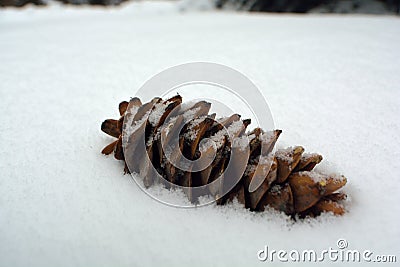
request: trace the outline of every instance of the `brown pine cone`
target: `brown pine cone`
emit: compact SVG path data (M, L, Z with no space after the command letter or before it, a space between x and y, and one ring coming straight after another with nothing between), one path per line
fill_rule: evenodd
M241 120L240 115L236 114L226 118L215 119L215 114L208 115L211 104L204 101L192 104L182 104L182 97L178 95L167 100L156 98L144 105L137 97L120 103L119 110L121 116L119 120L107 119L102 124L100 130L118 139L104 148L102 153L107 155L113 153L116 159L125 161L125 172L136 172L143 178L144 185L149 188L154 182L153 168L168 182L188 188L185 192L192 202L196 202L199 195L193 195L191 188L212 184L204 194L214 196L218 204L225 204L235 198L247 208L254 211L264 211L267 206L293 216L317 216L323 212L331 212L336 215L342 215L345 211L342 201L346 199L346 194L336 192L345 185L348 180L343 176L322 174L312 169L322 161L322 156L317 154L306 154L301 146L291 147L273 152L274 145L282 131L263 132L259 127L246 134L246 129L251 120ZM230 160L243 161L243 158L230 159L232 151L244 145L248 145L248 153L240 173L242 178L225 194L221 195L222 189L227 187L229 178L225 175L221 183L212 183L225 172ZM197 160L202 155L212 157L212 162L199 171L182 170L171 163L169 159L180 159L182 155L189 160ZM178 145L166 155L163 147L174 139L178 140ZM126 145L124 154L123 143Z

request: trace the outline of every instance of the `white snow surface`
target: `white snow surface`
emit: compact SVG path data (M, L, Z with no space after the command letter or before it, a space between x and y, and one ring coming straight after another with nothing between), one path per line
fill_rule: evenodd
M271 249L309 249L320 250L335 247L338 238L346 238L351 249L368 249L377 254L390 254L400 256L399 204L400 174L399 106L400 94L400 19L390 16L288 15L217 12L180 12L176 4L151 1L135 3L112 9L50 6L46 8L2 9L0 15L0 266L259 266L271 263L258 261L256 253L266 245ZM209 61L224 64L243 72L259 86L266 98L273 113L276 127L283 130L279 146L302 145L309 152L318 152L324 156L324 164L337 166L335 170L349 178L344 191L349 194L348 213L341 217L326 214L316 219L294 222L277 212L252 213L235 204L221 207L212 205L195 209L178 209L161 204L142 192L129 175L123 175L123 164L100 154L102 148L114 140L100 131L100 123L107 118L118 118L118 103L135 95L136 90L151 76L170 66L193 61ZM151 191L172 198L184 198L183 194L155 187Z

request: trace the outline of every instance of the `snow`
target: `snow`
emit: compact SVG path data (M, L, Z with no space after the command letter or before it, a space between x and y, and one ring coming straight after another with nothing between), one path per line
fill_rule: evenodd
M234 138L232 143L232 147L237 148L241 151L245 151L249 146L249 140L253 139L252 138L252 135L248 136L244 135L243 136Z
M298 173L299 176L304 176L308 177L312 179L314 183L317 183L326 184L327 176L315 171L311 172L307 171L303 171Z
M185 122L189 122L188 121L193 119L197 112L199 112L200 108L201 107L197 107L197 108L188 109L187 111L184 111L183 116Z
M308 159L315 157L317 157L320 155L316 153L303 153L302 155L302 159L303 157L306 162Z
M184 138L188 140L193 141L196 139L199 129L198 125L204 121L208 116L204 115L206 116L201 116L192 120L188 123L188 131L184 134Z
M232 140L233 138L234 137L238 135L238 134L244 127L243 121L239 120L237 121L232 122L232 123L227 129L228 135Z
M232 138L235 143L234 147L235 146L240 146L240 147L243 151L244 149L247 144L244 144L242 141L238 140L236 142L234 137L242 128L243 130L243 123L240 119L239 121L235 121L231 123L228 127L225 127L210 137L210 139L214 144L217 149L219 149L224 145L225 137L227 136L231 138ZM211 147L211 143L205 143L210 145Z
M204 139L202 139L199 145L199 151L201 152L205 152L210 148L212 147L215 151L218 149L215 142L212 140L208 138Z
M273 186L272 186L270 190L271 190L272 193L276 193L277 194L281 192L282 188L282 186L280 185L275 185Z
M122 115L126 116L124 118L124 122L123 127L132 126L133 120L136 114L139 109L139 106L131 106L133 107L128 107L128 110Z
M227 131L225 128L223 128L209 138L213 142L217 149L220 149L224 144L225 138Z
M289 164L292 164L293 160L293 155L294 147L288 147L284 149L278 149L275 153L276 158L286 162Z
M262 133L260 136L260 140L268 144L269 143L270 143L275 139L275 135L274 131L267 131L269 132Z
M114 9L51 6L47 8L4 9L0 11L0 171L0 266L138 266L173 265L210 266L232 265L255 266L260 264L256 253L266 245L273 249L323 249L336 246L338 238L346 238L351 249L368 249L377 254L393 254L400 258L400 231L398 227L400 175L399 103L400 65L400 19L392 16L292 15L202 12L180 13L174 3L162 3L151 1L128 4ZM334 163L337 167L334 171L345 175L349 182L343 190L350 195L349 212L340 218L327 214L315 219L294 222L282 214L269 210L263 213L251 213L236 203L224 207L212 205L195 209L178 209L161 204L144 194L129 175L123 175L123 164L100 154L101 149L113 140L100 131L100 123L107 118L118 118L118 102L129 99L149 77L170 66L190 61L213 61L235 68L250 77L261 89L273 113L276 128L283 130L278 142L281 147L301 145L309 152L317 152L324 156L324 162ZM184 198L183 194L154 186L153 191L173 199Z
M166 103L162 102L155 104L149 116L148 115L148 120L153 127L157 126L161 118L169 104L173 102L167 101Z
M158 132L157 134L158 138L163 130L164 132L166 137L168 135L170 130L172 129L178 118L178 116L176 116L171 118L170 118L167 123L163 124L157 131Z
M148 110L143 116L142 118L130 124L124 124L125 126L123 138L124 143L128 142L130 136L139 130L143 125L148 119L151 110Z

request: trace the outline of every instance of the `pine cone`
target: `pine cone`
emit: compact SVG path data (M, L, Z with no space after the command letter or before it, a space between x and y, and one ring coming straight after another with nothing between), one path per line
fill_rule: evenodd
M101 125L102 131L118 139L104 148L101 153L108 155L113 152L116 159L125 161L125 173L132 171L142 176L144 185L149 188L155 181L150 165L166 180L173 184L184 186L189 189L185 191L191 201L195 203L200 195L193 195L191 188L211 184L226 170L232 151L241 147L244 139L248 140L248 157L241 172L241 178L229 192L221 196L221 189L227 186L229 178L224 177L221 183L214 183L204 194L213 196L221 206L235 198L247 208L253 211L263 211L268 206L292 216L317 216L324 212L332 212L336 215L342 215L345 211L342 201L346 198L346 194L336 192L345 185L347 180L344 176L323 174L313 170L316 165L322 161L322 156L318 154L306 154L301 146L292 147L272 152L276 142L282 131L264 132L260 127L246 133L250 120L241 120L240 115L236 114L226 118L215 119L215 114L208 115L211 104L204 101L192 104L182 104L182 97L178 95L167 100L156 98L144 105L137 97L120 103L119 110L121 116L119 120L107 119ZM168 159L176 159L181 154L189 160L196 160L202 155L215 156L210 164L200 171L192 172L175 167ZM174 151L169 151L167 157L162 147L161 139L168 143L173 139L174 135L179 144ZM257 185L256 190L250 190L252 181ZM140 145L140 140L145 140L145 144ZM208 138L213 142L202 142ZM240 157L232 160L240 161ZM123 143L126 145L124 154ZM148 158L143 155L148 154Z

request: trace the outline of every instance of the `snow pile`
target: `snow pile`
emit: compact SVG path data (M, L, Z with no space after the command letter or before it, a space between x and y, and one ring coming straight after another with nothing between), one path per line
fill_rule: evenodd
M377 254L395 254L399 260L400 231L398 227L400 175L399 103L400 65L400 20L394 17L309 15L305 16L220 13L211 12L179 14L174 3L138 2L114 10L65 7L0 11L0 171L0 266L125 266L188 265L195 266L260 265L256 253L266 245L273 249L311 249L320 250L335 246L338 238L346 238L350 249L368 249ZM114 139L100 132L100 123L107 118L118 118L118 102L129 99L148 78L167 67L190 61L210 61L225 64L246 74L260 87L273 112L276 128L283 130L278 146L301 145L308 151L323 154L325 166L319 167L333 170L344 174L349 179L345 190L351 197L349 213L339 218L326 214L317 219L294 222L278 212L251 213L236 203L222 207L212 205L196 209L179 209L163 205L143 193L129 175L123 175L123 164L100 154L101 149ZM183 193L152 187L152 192L184 201Z

